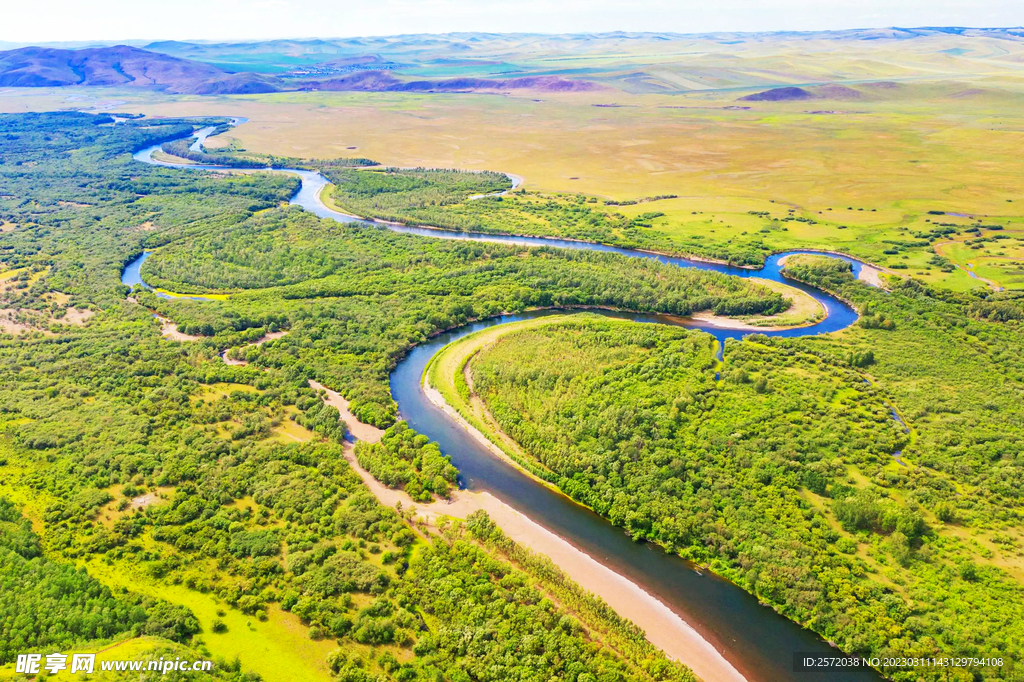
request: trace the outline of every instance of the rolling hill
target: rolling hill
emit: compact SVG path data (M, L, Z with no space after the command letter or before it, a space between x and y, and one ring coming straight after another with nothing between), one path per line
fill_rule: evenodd
M27 47L0 53L0 86L104 85L152 88L175 94L243 94L303 90L453 92L575 92L607 88L637 95L673 95L724 90L765 102L805 99L859 100L865 94L856 90L861 84L930 82L940 73L945 79L971 80L980 76L1017 78L1024 55L1024 28L974 28L867 29L846 31L706 34L640 33L567 34L563 35L463 33L330 39L217 42L158 41L135 47L122 45L71 50L65 46Z
M318 81L310 81L301 85L304 90L352 91L431 92L488 92L516 90L530 90L544 92L582 92L603 89L600 85L588 81L567 79L556 76L537 76L506 79L461 78L434 80L422 80L404 81L388 72L376 71L362 71L341 77Z
M204 94L256 93L277 91L281 87L274 78L252 73L229 73L212 65L123 45L75 50L38 47L29 47L0 52L0 86L12 87L107 86L124 86L158 89L173 93Z
M212 64L124 45L74 50L42 47L26 47L0 53L0 87L124 86L155 89L175 94L251 94L298 90L451 92L502 91L525 89L549 92L574 92L594 90L602 87L588 81L545 75L505 79L490 79L470 77L433 80L401 79L382 69L390 65L379 58L370 56L340 58L327 63L342 71L355 70L347 75L318 80L297 77L283 78L251 71L230 72Z

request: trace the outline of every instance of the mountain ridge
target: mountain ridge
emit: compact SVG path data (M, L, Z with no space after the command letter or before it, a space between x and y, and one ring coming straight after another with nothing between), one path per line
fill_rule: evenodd
M405 81L379 69L383 62L379 57L343 57L330 61L375 67L346 76L318 80L298 79L282 79L275 76L247 71L231 72L207 63L125 45L70 50L33 46L0 52L0 87L122 86L155 89L174 94L251 94L305 90L462 92L528 89L550 92L575 92L595 90L603 87L592 82L549 75L529 76L507 79L467 78Z
M275 91L278 87L271 78L251 73L230 73L207 63L180 58L125 45L75 50L40 47L26 47L0 52L0 86L9 87L120 86L158 89L177 94L237 94Z

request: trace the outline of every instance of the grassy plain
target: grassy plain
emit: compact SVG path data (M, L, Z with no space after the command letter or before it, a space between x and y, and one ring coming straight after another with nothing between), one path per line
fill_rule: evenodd
M731 109L740 93L712 91L669 96L602 92L535 97L474 94L300 93L238 97L229 103L181 102L143 107L156 114L240 112L252 121L224 135L245 150L282 155L347 156L357 153L389 165L504 170L526 177L526 188L549 194L582 194L603 200L628 201L665 194L679 197L613 208L630 218L651 211L665 214L651 221L650 234L680 245L692 236L733 245L758 240L777 250L811 246L834 248L886 265L898 265L927 281L961 289L985 285L961 272L947 273L929 263L931 248L905 248L889 255L893 241L912 242L912 233L930 230L937 220L964 228L978 222L1000 225L1013 238L1024 237L1024 201L1017 182L1023 165L1017 153L1024 130L1024 87L1008 82L986 90L953 81L941 84L904 84L874 92L863 86L856 101L751 102L748 109ZM1022 286L1000 271L993 279L1006 288ZM960 214L937 219L929 210ZM751 213L762 213L781 221L775 230L770 219Z
M250 121L209 143L255 153L321 158L363 156L394 166L500 170L524 176L526 189L550 196L579 194L619 202L672 194L677 198L611 207L629 218L657 211L647 230L652 238L684 250L691 238L732 246L760 242L774 250L813 246L838 249L950 288L1024 287L1016 259L1024 233L1024 200L1019 183L1024 163L1018 154L1024 135L1024 82L1015 63L1022 49L1014 42L948 34L893 41L807 38L651 41L623 40L568 47L535 38L521 44L489 37L473 46L473 56L484 61L459 65L423 65L408 72L417 76L491 75L511 69L589 79L603 86L592 92L560 93L524 90L506 93L294 92L262 95L198 97L97 89L8 89L0 91L0 110L75 108L139 111L152 115L242 115ZM914 234L930 231L938 221L962 230L974 224L999 225L1015 247L1004 256L952 249L948 256L958 268L945 270L932 261L932 245L915 244ZM814 99L776 102L740 101L742 96L779 84L804 86ZM967 275L969 261L981 280Z
M213 654L229 661L237 657L245 669L258 673L265 679L301 682L307 680L329 680L331 676L326 660L327 654L339 647L333 639L317 640L310 639L308 627L295 615L281 610L278 604L270 606L265 622L228 606L211 594L152 579L133 567L109 565L98 559L84 564L89 573L111 587L122 587L187 606L198 619L203 627L203 640ZM227 628L224 632L213 632L212 624L216 620L223 622Z

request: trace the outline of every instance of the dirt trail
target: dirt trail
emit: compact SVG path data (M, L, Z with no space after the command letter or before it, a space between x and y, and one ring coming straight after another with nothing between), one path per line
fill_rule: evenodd
M178 330L177 324L162 316L155 314L153 315L161 324L161 335L169 340L181 342L197 341L204 337L186 334Z
M579 585L605 601L620 615L644 629L649 641L674 659L686 664L705 682L742 682L746 679L701 635L664 604L635 584L490 494L455 490L450 501L438 501L427 504L417 503L403 491L387 488L356 462L353 443L345 446L345 455L353 469L382 504L393 507L400 501L404 509L414 509L417 517L432 523L442 516L462 518L479 509L484 510L506 535L522 546L548 557ZM378 443L384 430L359 422L349 410L349 401L315 381L309 381L311 388L326 391L325 402L338 409L350 433L359 440ZM431 400L440 405L476 437L499 452L483 435L468 425L455 410L446 405L436 390L428 389Z
M244 348L251 346L259 346L269 341L279 339L289 333L285 330L275 332L271 332L266 334L256 341L243 347ZM232 366L245 366L249 363L244 360L233 359L227 356L228 350L220 352L220 356L225 364Z

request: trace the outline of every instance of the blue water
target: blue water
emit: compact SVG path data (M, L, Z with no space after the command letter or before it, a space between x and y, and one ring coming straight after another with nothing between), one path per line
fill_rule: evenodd
M145 261L154 252L148 251L142 253L127 264L122 272L121 281L124 285L130 287L140 286L153 292L153 288L143 281L141 274L141 269L142 265ZM171 300L182 299L201 301L210 301L214 299L197 295L183 295L171 296L162 292L154 292L157 297Z
M293 169L274 169L297 175L301 180L301 188L289 201L320 217L347 223L361 222L370 225L381 225L394 232L435 238L593 251L618 254L628 257L649 259L678 266L717 272L744 278L754 277L786 283L807 293L824 306L827 315L814 325L784 330L760 332L770 336L793 337L836 332L850 326L858 319L857 313L846 303L823 291L783 277L779 261L789 255L817 252L801 250L775 254L767 258L764 267L756 270L726 264L712 263L675 256L668 256L603 244L553 238L503 235L471 232L461 232L366 221L328 208L319 199L321 191L330 183L325 177L316 171ZM218 166L195 164L177 164L154 160L151 155L161 146L155 145L137 152L134 159L159 166L200 170L223 169ZM726 329L697 321L688 321L687 326L701 329L712 335L722 343L729 338L740 338L752 332ZM864 265L858 260L838 254L829 254L851 263L855 277Z
M428 401L420 380L430 358L448 342L489 326L558 313L554 311L533 311L519 315L509 315L477 322L441 335L412 349L390 374L390 386L401 416L415 429L435 441L461 471L461 485L470 490L487 491L651 593L690 624L751 682L856 682L882 679L875 671L862 669L827 672L793 672L793 652L839 653L818 636L759 604L755 598L735 585L710 574L699 574L692 565L651 545L635 543L605 519L540 484L492 454L444 412ZM771 336L793 337L836 332L854 324L858 314L847 304L825 292L782 277L779 261L788 254L815 252L797 251L770 256L760 270L647 253L613 246L557 239L443 231L429 228L382 224L392 231L432 238L478 241L606 252L738 276L783 281L811 295L826 308L826 316L816 324L800 328L761 332ZM328 181L318 172L292 169L274 169L299 175L303 185L291 201L318 216L348 223L379 225L329 209L318 198ZM711 333L720 343L752 333L658 315L597 311L606 316L650 323L682 324ZM151 159L156 146L135 153L136 160L162 166L204 170L218 167L165 163ZM126 267L121 281L128 285L143 284L138 271L148 254L143 254ZM856 275L863 264L846 256L834 256L850 262Z
M152 252L144 252L126 265L122 273L121 280L122 284L129 287L141 286L145 288L150 289L148 285L143 282L141 275L141 267L145 260L150 256Z
M212 134L216 127L214 126L210 126L200 130L195 133L196 137L196 141L189 147L189 150L195 152L203 152L203 144L208 137Z

